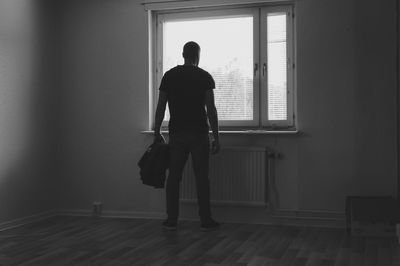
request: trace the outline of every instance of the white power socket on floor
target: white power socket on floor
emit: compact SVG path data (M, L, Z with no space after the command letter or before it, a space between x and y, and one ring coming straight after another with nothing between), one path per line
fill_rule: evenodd
M102 212L102 202L98 201L94 201L93 204L93 216L98 217L100 217Z

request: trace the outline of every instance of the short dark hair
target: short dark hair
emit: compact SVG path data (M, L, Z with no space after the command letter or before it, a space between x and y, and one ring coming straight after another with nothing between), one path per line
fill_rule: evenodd
M194 59L198 57L199 57L200 47L196 42L190 41L185 44L183 48L183 57L186 59Z

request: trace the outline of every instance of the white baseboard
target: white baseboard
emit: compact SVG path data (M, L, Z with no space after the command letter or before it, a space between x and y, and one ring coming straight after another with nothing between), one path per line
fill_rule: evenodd
M213 216L219 221L229 223L265 224L272 225L300 226L313 227L340 228L345 228L345 212L319 210L307 210L285 209L275 209L270 205L262 207L256 206L241 206L219 205L214 204L212 207ZM190 218L197 218L197 204L193 204L192 202L181 202L181 212L183 219Z
M344 213L336 212L309 210L277 210L272 213L267 211L262 215L251 215L255 208L250 208L251 212L241 215L234 215L235 211L234 209L226 211L225 213L218 215L217 219L221 222L226 223L238 223L259 224L274 225L295 226L318 227L341 228L345 228L345 217ZM92 216L92 210L88 209L77 209L73 210L63 209L53 210L6 222L0 223L0 231L6 230L45 219L50 217L59 215L70 216ZM164 212L146 212L124 211L111 211L103 211L100 217L115 218L148 219L165 219L166 216ZM192 211L183 213L181 220L194 221L198 221L197 211L194 207Z
M139 212L121 211L107 211L103 212L102 217L119 218L128 218L147 219L163 219L167 218L165 213L157 212Z
M160 212L146 212L124 211L115 211L112 210L108 211L102 211L101 216L101 217L112 218L130 218L135 219L133 218L140 219L163 219L165 218L165 214ZM75 210L60 210L56 211L56 215L75 216L92 216L93 214L92 210L77 209Z
M344 213L336 212L322 211L290 210L277 210L272 214L267 211L262 214L264 215L251 215L251 213L255 208L248 208L252 210L244 215L231 215L236 210L228 211L223 214L215 215L220 222L227 223L242 223L255 224L278 225L316 227L339 228L345 228L345 217ZM111 211L103 211L101 217L112 218L150 219L165 219L166 215L162 212L146 212L124 211ZM56 211L56 215L79 216L92 216L92 211L88 209L89 210L62 210ZM190 212L182 210L182 214L179 220L194 221L198 221L197 210L198 209L194 208Z
M41 220L51 217L55 215L56 215L56 211L52 210L51 210L49 211L48 211L32 215L13 220L0 223L0 231L2 231L10 229L35 222Z
M327 211L305 210L276 210L271 217L274 221L275 224L299 226L328 227L329 228L345 228L345 214L340 212Z
M55 215L68 216L92 216L92 211L88 209L87 210L83 209L58 209L57 211L56 209Z

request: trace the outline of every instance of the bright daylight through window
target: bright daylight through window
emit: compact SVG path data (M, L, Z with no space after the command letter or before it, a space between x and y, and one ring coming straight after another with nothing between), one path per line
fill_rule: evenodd
M286 36L287 33L286 28L286 14L273 14L268 16L268 28L267 32L268 36L268 47L267 51L268 55L268 109L268 118L271 120L287 120L287 55L286 51L287 47Z
M187 41L194 41L200 44L201 50L199 67L203 68L212 75L216 82L215 99L221 126L246 127L260 128L265 127L292 127L294 114L293 101L293 32L292 7L288 6L281 7L222 10L207 12L167 13L157 15L156 42L157 51L156 58L157 62L156 91L164 73L177 65L183 64L182 47ZM170 119L167 111L165 120Z

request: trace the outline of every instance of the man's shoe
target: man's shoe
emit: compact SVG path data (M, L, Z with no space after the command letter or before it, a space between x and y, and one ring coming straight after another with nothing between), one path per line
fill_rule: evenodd
M201 231L205 232L218 230L220 228L220 224L212 219L208 220L210 221L204 222L202 223L200 229Z
M177 224L176 222L172 222L167 220L165 220L162 225L164 226L162 227L166 230L172 231L176 231L177 229Z

